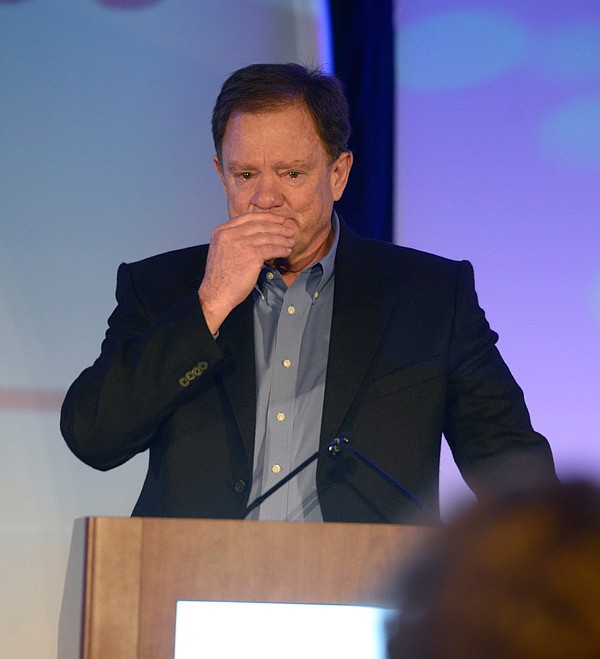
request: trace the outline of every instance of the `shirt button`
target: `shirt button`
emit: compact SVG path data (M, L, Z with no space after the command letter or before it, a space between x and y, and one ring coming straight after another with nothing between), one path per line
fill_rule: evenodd
M317 290L314 294L314 298L315 300L319 297L319 293Z
M278 414L277 412L276 419L281 422L283 422L284 421L286 417L285 413L281 412L279 412Z
M286 368L289 368L291 365L291 360L286 358L282 361L282 365Z
M266 278L269 280L273 280L274 276L273 272L269 271L266 274Z
M277 474L281 472L281 466L278 464L274 464L271 468L272 473Z
M291 315L295 314L296 310L294 306L293 305L289 305L287 309L288 313Z

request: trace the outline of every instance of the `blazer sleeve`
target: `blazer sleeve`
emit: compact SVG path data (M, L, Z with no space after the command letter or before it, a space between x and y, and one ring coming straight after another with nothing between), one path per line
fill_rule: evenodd
M461 262L458 271L455 313L449 358L447 402L444 426L444 433L459 469L468 484L479 497L543 480L556 479L551 451L545 438L533 430L523 394L496 347L497 334L491 330L478 303L472 267L469 262Z
M158 429L178 406L182 405L211 380L224 357L205 322L196 292L183 294L173 306L159 308L147 294L142 298L136 289L131 265L121 264L117 276L117 306L108 321L108 329L98 358L92 366L83 371L68 390L61 412L61 431L70 449L84 462L97 469L106 470L121 464L150 445Z

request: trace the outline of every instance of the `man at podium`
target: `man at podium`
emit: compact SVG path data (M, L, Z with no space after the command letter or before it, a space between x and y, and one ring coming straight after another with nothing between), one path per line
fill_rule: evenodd
M249 514L251 518L268 520L416 523L422 514L414 500L425 502L428 520L437 516L440 443L443 434L467 483L480 498L525 483L556 477L548 442L533 430L522 394L495 346L497 339L478 304L471 265L385 243L363 239L353 233L333 209L348 183L353 157L347 146L350 129L348 106L337 79L295 64L248 66L232 74L223 85L213 112L214 166L224 188L229 219L214 228L209 244L178 250L119 267L116 300L99 358L71 385L62 408L61 429L69 447L84 462L102 471L116 467L141 451L149 450L149 469L133 515L222 518L245 518L249 503L272 488L316 452L319 456ZM386 473L384 477L350 453L326 450L335 437L342 437ZM391 485L388 476L408 490L403 493Z

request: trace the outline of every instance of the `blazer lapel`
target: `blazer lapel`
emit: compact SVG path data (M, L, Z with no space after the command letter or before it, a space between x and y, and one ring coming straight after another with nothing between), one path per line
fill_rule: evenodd
M346 226L342 225L335 266L335 287L333 312L320 441L322 446L328 443L340 432L343 421L365 376L390 315L391 307L389 299L384 296L384 284L379 265L373 260L367 247L368 243L351 232Z

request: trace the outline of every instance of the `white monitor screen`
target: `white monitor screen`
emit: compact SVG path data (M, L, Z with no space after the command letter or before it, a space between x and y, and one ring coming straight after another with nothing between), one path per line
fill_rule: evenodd
M361 606L318 604L181 601L177 603L175 649L175 659L197 659L201 657L237 658L244 656L265 659L305 659L309 657L343 657L347 659L385 659L385 623L394 612L381 608Z

